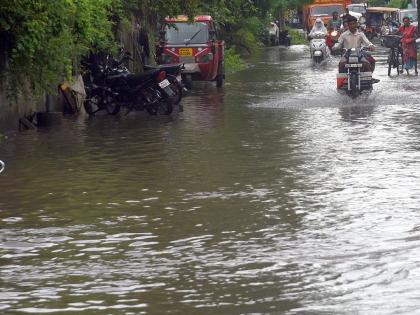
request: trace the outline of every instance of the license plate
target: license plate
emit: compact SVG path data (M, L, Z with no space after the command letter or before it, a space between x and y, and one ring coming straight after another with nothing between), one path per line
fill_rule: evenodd
M363 65L360 63L356 64L346 64L345 67L348 68L361 68Z
M180 48L179 51L179 55L182 56L192 56L193 54L192 48Z
M180 82L182 81L182 76L180 75L179 74L176 78L177 81Z
M159 83L158 82L159 87L163 89L171 84L170 83L166 78L165 80L164 80Z
M315 51L314 54L314 56L322 56L322 52L320 51Z
M163 89L168 96L171 97L175 95L175 94L170 87L167 87L163 88Z

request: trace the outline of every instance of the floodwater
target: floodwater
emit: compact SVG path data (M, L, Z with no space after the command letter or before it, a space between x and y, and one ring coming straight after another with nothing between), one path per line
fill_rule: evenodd
M6 169L0 176L0 314L320 314L420 314L420 120L419 77L387 76L385 50L378 49L375 77L381 80L370 94L355 100L337 93L335 86L336 58L317 69L311 66L308 49L302 45L289 48L270 48L249 62L254 66L228 77L224 90L209 84L196 84L190 95L183 100L184 110L169 117L149 117L138 112L124 117L67 118L59 128L19 133L1 141L0 158L6 162Z

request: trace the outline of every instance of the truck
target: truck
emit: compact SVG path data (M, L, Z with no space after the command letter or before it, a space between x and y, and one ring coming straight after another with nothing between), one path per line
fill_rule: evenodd
M304 27L308 34L313 26L317 18L321 18L326 26L328 22L332 17L332 13L336 11L340 15L345 13L346 6L353 2L350 0L314 0L313 2L305 5L303 11L304 23Z

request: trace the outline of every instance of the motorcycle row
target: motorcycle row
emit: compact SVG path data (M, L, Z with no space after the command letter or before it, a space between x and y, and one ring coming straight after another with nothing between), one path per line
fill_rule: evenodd
M84 102L85 111L91 116L100 111L104 111L111 115L117 115L122 109L127 114L132 111L136 110L145 111L151 115L170 115L176 105L182 110L182 106L179 104L185 92L187 91L182 82L181 73L183 69L183 64L152 66L148 65L144 66L144 72L137 74L132 73L123 65L129 60L134 61L129 53L120 50L120 54L118 58L114 58L109 54L100 57L96 56L92 56L83 62L85 72L83 76L84 83L87 96Z
M318 65L330 58L330 55L338 55L345 58L345 72L337 73L336 79L337 81L337 89L344 92L353 98L357 97L364 91L371 91L373 88L373 83L372 72L368 72L362 71L362 59L366 59L374 62L374 60L367 48L342 50L340 49L333 49L343 31L342 27L318 32L312 32L309 34L310 38L310 55L312 60L315 65Z

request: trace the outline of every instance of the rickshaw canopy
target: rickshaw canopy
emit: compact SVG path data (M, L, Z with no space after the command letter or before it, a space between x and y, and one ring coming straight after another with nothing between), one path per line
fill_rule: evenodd
M368 12L366 13L394 13L399 11L399 9L398 8L382 7L368 7L366 11Z

